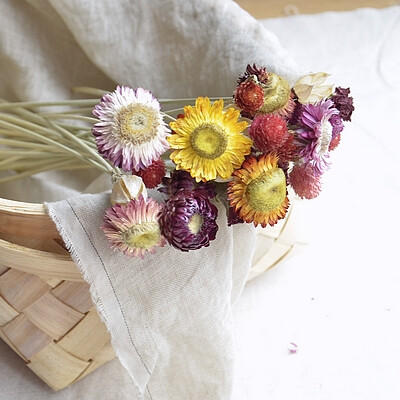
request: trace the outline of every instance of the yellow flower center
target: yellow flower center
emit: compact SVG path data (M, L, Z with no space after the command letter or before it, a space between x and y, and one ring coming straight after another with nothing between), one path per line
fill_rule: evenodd
M116 123L118 127L117 131L117 135L135 145L139 145L143 143L148 142L156 136L157 136L157 130L159 125L158 112L151 107L147 107L140 104L130 104L119 111L116 117Z
M126 231L122 232L122 240L130 247L136 248L147 249L151 248L159 242L160 238L160 231L158 223L154 222L144 222L140 224L136 224L132 227Z
M193 214L193 215L190 219L188 226L189 229L192 234L197 234L200 230L202 226L203 222L203 218L201 215L197 214Z
M273 210L282 205L286 197L286 180L285 175L282 169L278 168L271 171L265 172L250 182L247 186L246 193L250 206L257 211L268 212Z
M208 123L204 123L199 126L192 132L190 139L192 148L196 154L203 158L211 159L215 159L221 156L226 150L228 141L227 140L226 134L223 129L219 126L215 124Z

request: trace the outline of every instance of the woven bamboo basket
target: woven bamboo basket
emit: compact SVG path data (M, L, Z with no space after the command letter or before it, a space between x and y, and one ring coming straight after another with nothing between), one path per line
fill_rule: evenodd
M26 203L0 199L0 336L24 361L28 367L33 372L54 390L59 390L68 386L88 375L97 368L115 357L107 330L98 315L91 300L88 286L70 257L55 226L47 214L43 204ZM287 217L276 228L259 230L257 251L253 259L253 265L249 276L249 280L264 272L292 253L299 243L295 239L292 226L295 222L294 212L292 207Z

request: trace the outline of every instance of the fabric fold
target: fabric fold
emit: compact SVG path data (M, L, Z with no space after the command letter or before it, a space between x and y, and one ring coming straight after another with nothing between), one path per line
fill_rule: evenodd
M107 241L100 227L105 211L109 206L109 193L94 195L82 195L55 203L45 204L75 262L86 280L90 285L92 298L111 335L112 344L118 357L131 376L137 387L137 398L164 399L229 399L231 394L234 360L232 329L231 298L236 298L244 284L250 267L255 244L255 230L246 224L228 227L224 208L219 204L218 231L216 238L209 247L187 253L168 247L157 249L156 254L147 256L143 259L132 259L110 249Z

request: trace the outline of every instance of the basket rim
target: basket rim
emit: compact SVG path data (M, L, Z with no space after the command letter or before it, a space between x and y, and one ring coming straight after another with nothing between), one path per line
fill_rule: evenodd
M83 277L71 258L69 254L58 254L30 248L26 247L0 239L0 258L3 264L10 268L31 274L40 276L44 278L57 278L70 281L83 281Z
M35 203L25 202L13 200L2 198L0 198L0 213L17 214L41 216L48 216L45 207L43 203Z
M46 206L42 203L30 203L0 198L0 232L7 234L34 238L47 239L61 239L58 231L54 223L46 211Z

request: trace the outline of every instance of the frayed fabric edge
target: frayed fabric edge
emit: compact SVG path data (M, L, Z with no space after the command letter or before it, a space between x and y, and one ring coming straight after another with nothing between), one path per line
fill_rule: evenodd
M48 214L54 223L64 242L66 248L70 254L72 259L85 280L89 285L90 294L99 316L101 320L105 325L111 339L111 345L118 359L128 373L138 391L138 400L144 400L144 393L142 393L140 387L131 373L118 347L115 343L116 341L112 333L109 329L109 324L106 311L102 301L99 296L95 287L89 281L85 270L79 256L76 252L69 237L62 224L55 213L51 208L51 203L44 203L44 205Z

